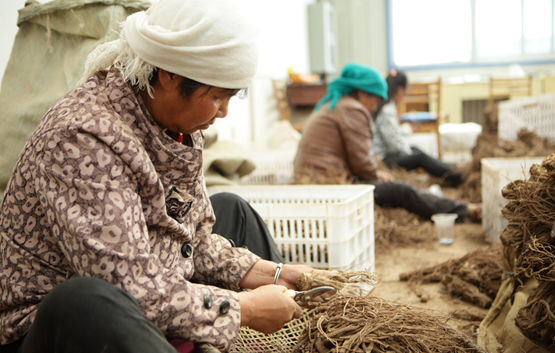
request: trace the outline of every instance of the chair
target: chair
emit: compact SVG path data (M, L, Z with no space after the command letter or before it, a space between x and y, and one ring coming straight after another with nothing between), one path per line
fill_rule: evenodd
M437 81L416 83L409 83L405 98L403 100L397 107L400 117L404 114L412 112L427 112L434 113L435 119L430 119L422 122L416 121L408 121L417 126L418 132L428 132L432 131L436 133L437 139L438 157L441 157L441 143L440 139L439 126L441 118L441 77L439 77Z
M490 109L494 104L500 100L506 100L515 97L531 96L532 90L532 79L531 75L526 77L518 78L490 78L488 106Z
M547 75L549 76L544 77L542 87L542 94L555 92L555 76L551 75Z

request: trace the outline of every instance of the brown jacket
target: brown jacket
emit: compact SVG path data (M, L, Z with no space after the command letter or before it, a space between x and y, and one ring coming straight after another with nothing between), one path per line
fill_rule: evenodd
M345 173L350 176L355 176L363 180L377 180L378 167L371 150L372 140L372 123L370 113L360 102L351 97L345 96L340 99L334 109L330 111L328 102L311 114L302 134L294 164L295 173L301 173L309 169L322 172Z
M245 249L231 247L229 241L211 232L214 221L213 211L205 189L202 167L202 147L205 139L200 131L192 134L192 147L176 143L157 125L142 102L117 69L91 77L84 85L62 98L43 118L21 153L5 193L1 209L0 238L0 345L12 342L26 333L34 319L38 305L55 286L72 277L89 276L100 278L125 290L136 298L144 315L168 336L210 343L224 350L230 350L238 334L240 323L240 308L237 291L240 280L259 258ZM226 299L232 304L227 314L220 314L219 306ZM214 305L209 309L203 305L204 294L212 295ZM192 245L192 254L181 249L186 244Z

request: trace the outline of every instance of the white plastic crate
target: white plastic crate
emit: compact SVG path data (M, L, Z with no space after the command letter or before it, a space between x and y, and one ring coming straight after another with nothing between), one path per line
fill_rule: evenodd
M464 123L462 124L447 123L439 125L439 130L441 142L441 148L442 152L441 159L443 162L455 165L459 167L463 166L472 160L472 148L475 146L477 138L480 134L482 130L482 126L475 123Z
M472 154L472 149L461 149L463 148L457 149L445 148L442 152L441 160L445 163L452 165L456 167L462 167L464 166L473 159Z
M515 180L527 179L529 176L529 171L531 166L536 163L541 164L545 157L517 157L515 158L485 158L481 159L481 173L482 195L483 212L482 223L483 229L492 243L496 244L500 241L500 236L508 221L502 216L501 211L508 201L502 197L501 191L504 186Z
M367 270L374 273L374 200L373 195L374 185L272 185L270 186L224 186L210 187L208 191L210 195L220 192L231 192L237 194L249 202L265 221L286 263L306 264L321 269L356 270Z
M241 184L287 184L292 179L294 171L293 168L293 162L296 154L296 150L264 150L263 152L258 152L251 157L257 168L251 173L241 178Z
M414 133L406 135L406 139L409 146L413 146L417 147L421 150L434 158L438 158L437 135L435 132L424 132L420 133Z
M516 140L518 131L523 128L533 131L543 138L547 138L551 141L555 141L555 94L548 94L544 95L530 97L500 102L499 104L498 133L500 138L510 140Z

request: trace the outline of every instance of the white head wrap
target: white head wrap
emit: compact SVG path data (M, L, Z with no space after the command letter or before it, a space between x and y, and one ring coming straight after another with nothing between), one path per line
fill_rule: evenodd
M234 89L241 89L249 86L256 72L258 58L257 41L258 32L238 5L236 0L162 0L147 11L142 11L130 15L122 25L120 39L99 46L88 56L83 81L96 72L115 64L123 73L125 78L142 88L152 89L147 85L153 68L157 67L211 86Z

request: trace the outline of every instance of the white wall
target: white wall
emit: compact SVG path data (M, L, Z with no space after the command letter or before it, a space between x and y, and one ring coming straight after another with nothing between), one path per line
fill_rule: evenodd
M337 17L338 65L338 73L345 64L349 62L357 62L363 64L372 66L384 75L388 72L387 53L387 47L386 0L329 0L335 9Z
M255 21L260 29L259 40L259 47L260 53L258 71L252 85L249 89L249 98L243 100L234 98L230 106L228 117L217 122L214 126L220 139L235 141L245 147L249 147L252 140L263 137L264 133L270 125L278 120L278 114L271 83L272 79L286 79L287 71L290 67L296 72L309 72L307 16L307 5L315 0L241 0L249 14Z

